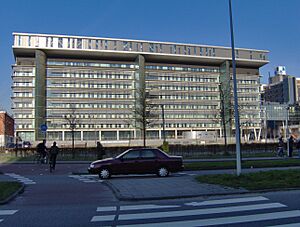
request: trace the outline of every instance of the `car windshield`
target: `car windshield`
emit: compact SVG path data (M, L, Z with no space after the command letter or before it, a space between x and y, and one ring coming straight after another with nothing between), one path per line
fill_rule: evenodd
M114 158L119 158L126 154L126 153L130 151L131 150L127 150L125 151Z

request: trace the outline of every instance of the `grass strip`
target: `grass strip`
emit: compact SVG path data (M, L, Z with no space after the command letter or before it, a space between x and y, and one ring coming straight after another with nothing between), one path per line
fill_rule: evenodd
M234 175L230 174L223 174L209 175L197 176L196 179L199 182L213 184L217 184L226 186L234 188L244 188L248 190L254 190L275 189L296 188L300 187L300 170L271 170L273 171L260 172L243 174L239 176Z
M14 193L22 187L22 184L19 182L0 182L0 201L2 201L4 200Z
M257 168L276 167L283 167L296 166L300 166L300 159L280 159L276 160L254 160L242 161L242 168ZM236 162L234 161L219 161L213 162L215 161L211 162L197 162L189 163L185 164L185 170L208 170L227 169L231 169L236 168Z

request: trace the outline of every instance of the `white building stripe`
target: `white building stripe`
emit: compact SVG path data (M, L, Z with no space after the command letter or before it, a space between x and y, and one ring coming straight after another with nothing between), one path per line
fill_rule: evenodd
M117 207L115 206L110 206L108 207L99 207L97 208L97 212L114 211L118 210L117 209Z
M91 220L91 222L95 222L106 221L114 221L115 215L108 215L104 216L94 216Z
M251 205L237 206L223 207L215 208L201 209L187 210L175 211L159 212L145 213L129 214L125 214L119 215L119 220L133 220L142 219L163 218L172 217L183 216L202 215L211 214L215 214L232 212L247 211L264 209L279 208L286 207L285 205L278 203L270 203L266 204L261 204Z
M149 204L151 205L135 205L121 206L120 209L122 211L136 210L145 209L154 209L171 208L177 208L181 206L175 205L153 205Z
M15 214L18 210L0 210L0 215L11 215Z
M300 223L293 223L289 224L285 224L273 226L268 226L271 227L299 227L300 225Z
M260 196L258 197L252 197L234 198L218 200L210 200L201 202L197 202L185 203L185 205L198 206L214 205L227 204L240 203L244 202L248 202L265 201L270 199Z
M272 220L276 219L289 218L296 217L300 217L300 210L294 210L292 211L276 212L272 213L258 214L241 216L227 217L220 218L191 220L181 221L174 221L161 223L139 224L126 225L122 225L122 227L130 226L141 227L171 227L169 226L176 227L180 227L201 226L209 226L214 225L243 223L247 222L260 221Z

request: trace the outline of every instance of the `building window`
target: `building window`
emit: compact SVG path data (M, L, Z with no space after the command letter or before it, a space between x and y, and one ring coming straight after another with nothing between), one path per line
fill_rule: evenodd
M128 42L127 41L123 41L123 51L127 51L128 49Z
M108 48L108 41L106 39L104 42L105 50L109 49Z
M28 46L31 46L31 36L28 36Z
M204 48L200 47L200 54L202 57L203 53L203 49Z

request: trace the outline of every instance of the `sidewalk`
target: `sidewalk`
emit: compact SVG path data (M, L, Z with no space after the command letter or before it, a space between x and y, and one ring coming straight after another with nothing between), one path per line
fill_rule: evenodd
M138 200L173 199L171 198L185 198L202 196L219 195L234 194L247 193L248 191L244 189L235 189L227 187L216 185L201 183L196 182L193 176L185 175L175 174L165 178L159 178L153 175L145 177L146 176L138 177L129 176L123 177L114 177L104 182L114 193L116 197L120 200L127 200L131 201Z

